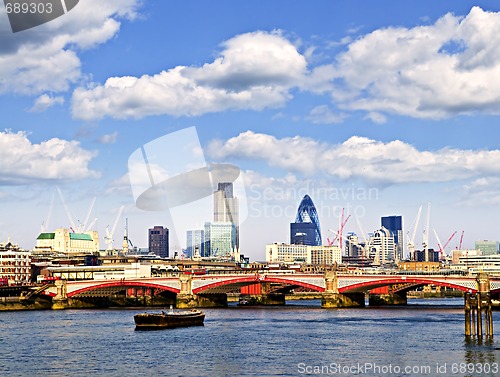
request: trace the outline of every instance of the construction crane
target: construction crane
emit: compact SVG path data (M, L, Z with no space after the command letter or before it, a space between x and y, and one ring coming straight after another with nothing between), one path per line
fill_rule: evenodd
M462 230L460 239L459 243L458 250L461 250L462 248L463 238L464 234L464 230Z
M433 231L437 240L439 249L440 256L440 260L444 260L445 254L445 250L446 248L457 232L458 231L454 231L450 237L448 239L444 245L442 245L437 233L435 229L433 229Z
M342 244L342 240L343 236L342 236L344 228L348 220L350 219L351 215L344 219L344 208L342 208L342 211L341 216L339 220L339 229L337 232L329 229L329 231L330 231L335 234L335 237L331 241L328 237L327 240L328 246L332 246L338 238L339 240L339 246L342 252L342 248L343 246Z
M124 208L124 206L121 206L119 210L112 228L110 232L109 230L109 226L106 227L106 231L105 242L107 245L107 250L112 250L113 248L113 235L116 229L119 219L120 218Z
M411 236L410 238L409 231L408 232L408 240L407 247L409 251L411 259L412 258L414 257L415 248L415 244L414 242L416 234L420 220L422 210L422 206L420 206L417 214L413 224L413 231Z
M60 198L65 210L68 217L68 219L70 223L70 228L74 233L76 228L77 228L74 222L70 212L67 206L63 195L62 192L58 186L57 188Z

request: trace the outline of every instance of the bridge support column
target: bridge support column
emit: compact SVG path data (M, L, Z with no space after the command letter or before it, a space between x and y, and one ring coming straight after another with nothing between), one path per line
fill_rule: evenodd
M479 273L477 277L478 292L475 294L467 292L464 296L465 322L465 334L467 337L476 336L481 339L484 336L489 337L493 337L493 330L492 309L490 293L490 283L488 274Z
M372 306L398 305L407 305L407 296L406 292L401 292L395 293L392 291L393 287L381 287L383 288L374 289L370 291L369 296L369 305Z
M268 294L260 294L242 295L248 301L250 305L278 306L281 306L286 304L285 294L277 293L272 293Z
M326 271L325 274L325 291L322 295L322 301L321 306L324 308L331 308L354 307L365 307L365 302L364 293L360 292L350 293L346 293L340 294L338 290L338 278L336 272L332 271Z
M56 310L65 309L69 306L68 302L67 293L67 287L66 280L57 280L56 279L55 284L57 291L57 293L55 297L53 297L52 302L52 309Z
M207 294L203 295L201 294L197 295L193 294L186 294L178 293L176 299L176 308L206 308L223 307L227 307L227 296L225 293L219 294Z

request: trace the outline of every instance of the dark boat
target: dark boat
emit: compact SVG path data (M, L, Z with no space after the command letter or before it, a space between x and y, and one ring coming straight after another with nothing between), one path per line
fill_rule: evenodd
M134 318L136 330L153 330L171 328L193 326L203 326L205 315L202 311L195 309L187 311L173 311L172 308L169 312L153 313L144 313L135 315Z

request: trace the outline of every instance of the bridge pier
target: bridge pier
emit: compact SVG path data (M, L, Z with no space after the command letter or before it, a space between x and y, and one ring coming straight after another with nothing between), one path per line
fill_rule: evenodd
M66 280L56 280L55 283L55 287L56 285L57 292L56 296L52 298L52 304L51 308L54 310L59 310L68 308L69 306L67 294L67 285Z
M281 293L271 293L267 294L248 294L242 295L249 303L251 305L278 306L282 306L286 304L285 294Z
M490 291L490 286L489 275L481 273L477 275L478 292L474 294L469 292L464 293L465 325L465 335L468 337L475 336L482 339L483 335L490 338L493 337L493 330L492 309Z
M375 289L370 290L369 295L369 305L372 306L400 305L407 305L407 296L406 292L398 292L396 293L392 291L393 287L386 286L388 287L383 287Z
M227 307L227 296L225 293L219 294L192 294L178 293L176 299L176 307L185 309L190 308L208 308L223 307Z
M340 294L338 290L338 277L335 271L327 271L325 274L325 291L322 295L321 304L322 308L333 308L356 307L365 307L365 297L364 293L360 292L346 293Z

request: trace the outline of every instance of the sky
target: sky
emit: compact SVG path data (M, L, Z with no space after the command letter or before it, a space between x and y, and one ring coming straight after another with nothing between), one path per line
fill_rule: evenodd
M185 247L185 230L198 228L211 219L212 198L194 188L212 189L219 176L234 182L240 205L240 252L255 260L265 260L265 243L288 242L290 226L302 197L308 193L318 209L323 239L333 238L343 210L348 220L343 231L365 236L380 227L380 216L403 215L405 237L414 235L417 247L421 245L429 207L430 246L437 248L436 232L443 243L457 230L446 251L457 247L463 230L463 248L473 248L475 240L499 240L500 180L500 3L493 1L276 1L237 1L81 0L71 11L45 24L13 34L5 8L0 8L0 144L0 242L10 240L27 249L33 248L40 231L72 226L59 194L60 189L75 227L98 229L103 249L106 229L111 230L123 205L113 238L115 246L120 246L127 217L130 241L138 247L147 247L147 230L155 225L169 226L172 230L171 251ZM418 228L414 225L420 205L423 209ZM158 183L162 190L147 190Z

